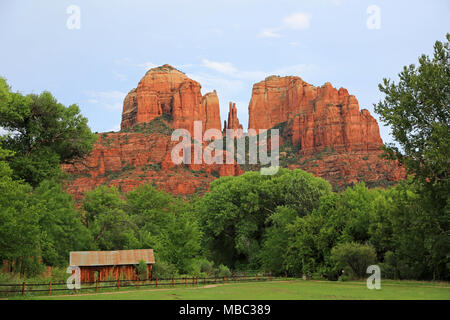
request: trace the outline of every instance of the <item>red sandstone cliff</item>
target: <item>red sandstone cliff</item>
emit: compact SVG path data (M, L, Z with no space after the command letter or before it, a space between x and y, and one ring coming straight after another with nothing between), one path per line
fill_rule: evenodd
M202 121L204 131L211 128L221 129L219 102L216 92L208 93L202 97L201 92L201 85L197 82L189 78L183 73L167 64L160 67L150 69L140 81L136 89L131 90L125 98L122 116L121 130L123 130L141 123L147 123L156 118L164 114L171 116L171 126L174 128L183 128L189 130L192 134L194 121Z
M219 102L216 91L201 95L201 85L169 65L150 69L139 83L125 98L122 116L121 133L101 133L90 156L76 165L66 165L62 168L72 176L68 188L78 198L82 197L84 192L102 184L114 185L126 192L141 184L151 183L173 194L192 194L206 192L211 181L219 176L243 174L239 164L204 164L175 165L171 160L171 149L179 142L172 142L170 136L173 129L186 128L192 133L194 120L202 121L203 131L212 128L221 129ZM387 186L405 177L405 170L395 163L380 158L382 142L377 122L366 109L359 110L358 101L343 88L337 90L327 83L321 87L312 86L298 77L282 77L272 76L254 85L249 106L249 128L264 129L279 128L281 136L280 163L284 167L304 169L328 180L336 187L341 187L364 180L369 186ZM241 129L235 104L230 103L228 117L223 129ZM219 156L226 157L226 151L220 151Z
M320 87L313 86L294 76L286 77L271 76L253 86L252 95L249 107L249 128L258 129L269 129L275 127L280 129L281 136L280 163L288 168L300 168L326 179L334 185L339 187L364 181L370 186L387 186L405 177L405 169L398 166L396 162L388 161L380 158L382 143L377 122L366 109L359 110L358 100L344 88L336 89L329 82Z
M280 123L287 122L293 145L298 147L303 154L310 154L321 151L325 148L332 148L337 151L361 151L378 150L383 144L380 136L377 122L366 109L360 111L357 99L344 88L336 89L329 82L320 87L315 87L305 82L300 77L280 77L272 76L254 85L249 108L249 128L260 129L269 129Z
M235 135L234 136L239 138L243 136L243 128L242 123L241 125L237 116L237 109L235 103L229 102L228 122L224 120L224 124L223 133L225 136L227 129L236 130L242 130L240 131L235 131Z

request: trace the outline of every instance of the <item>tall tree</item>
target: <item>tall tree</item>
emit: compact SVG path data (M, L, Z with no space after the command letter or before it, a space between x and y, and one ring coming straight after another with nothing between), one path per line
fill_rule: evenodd
M93 190L87 192L82 205L84 213L86 226L89 230L93 238L93 245L95 249L104 250L110 250L133 249L137 247L138 243L135 234L135 226L131 221L130 216L124 211L125 201L115 186L110 188L103 185Z
M86 250L91 248L92 239L88 230L82 222L82 216L80 211L75 209L74 199L72 195L65 192L62 185L58 181L44 180L33 192L32 197L34 206L39 218L40 236L40 245L43 261L46 265L61 266L66 265L69 260L69 252L72 251Z
M242 264L250 264L250 268L259 268L261 259L270 255L270 244L278 244L282 250L286 242L286 238L277 232L285 232L284 227L289 220L309 214L318 207L320 197L331 192L331 184L320 178L316 178L311 174L298 169L294 170L282 169L274 176L264 176L257 172L248 172L238 177L225 177L215 180L211 185L211 192L207 193L198 203L197 208L204 232L206 245L210 248L215 262L222 263L235 268ZM269 234L265 234L266 227L270 228ZM260 252L262 244L265 251ZM273 266L279 264L274 262Z
M40 256L39 247L39 233L38 216L32 203L31 199L31 187L21 181L18 181L12 178L12 171L4 158L11 155L12 152L2 149L0 145L0 258L2 263L5 260L14 265L16 271L25 274L36 274L39 270L39 260Z
M418 67L413 64L404 67L403 71L399 73L399 80L398 84L388 79L383 79L383 84L379 84L380 91L386 95L384 100L375 105L375 110L380 116L381 120L391 127L393 137L402 150L391 144L385 147L386 154L390 157L404 163L408 171L413 174L416 179L428 185L436 187L447 196L449 188L450 154L450 34L446 34L447 42L436 41L434 48L434 54L432 58L425 55L420 56Z
M450 34L446 34L446 42L435 41L433 58L424 55L420 57L418 66L413 65L405 66L399 76L398 84L386 79L378 87L386 96L384 100L375 105L375 111L380 114L381 120L391 126L393 137L399 145L400 149L391 144L385 147L386 156L401 161L412 175L415 185L411 188L417 190L417 199L407 198L413 210L410 218L405 218L411 221L416 217L431 222L421 226L428 228L420 234L425 238L420 238L418 233L410 233L417 236L417 241L426 241L427 247L422 252L427 252L427 256L421 259L431 261L429 266L424 266L420 261L416 261L418 265L423 266L423 274L433 268L433 277L448 278L450 269L450 214L449 180L450 164ZM410 249L412 245L404 247ZM408 238L406 233L403 238Z
M14 171L15 176L35 186L45 179L58 175L60 163L66 163L81 158L91 151L96 138L87 125L87 119L80 114L79 107L74 104L66 107L60 103L48 92L44 92L39 95L34 94L24 95L12 92L4 79L0 78L0 126L9 132L1 142L3 147L16 153L8 159L11 167Z

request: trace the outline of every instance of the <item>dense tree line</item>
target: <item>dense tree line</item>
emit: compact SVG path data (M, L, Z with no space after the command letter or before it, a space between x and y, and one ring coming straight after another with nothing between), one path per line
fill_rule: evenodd
M202 197L186 200L172 196L150 185L143 185L126 194L113 187L101 186L87 193L81 203L76 205L72 196L65 192L61 163L74 161L90 152L95 139L76 105L66 107L59 103L48 93L27 96L12 92L4 80L0 78L0 125L7 133L0 137L0 261L10 261L17 272L28 275L40 273L44 265L67 266L70 250L113 250L143 248L154 248L157 262L154 271L157 275L216 273L227 275L230 270L271 270L274 274L298 276L310 273L332 280L344 277L363 277L368 265L379 264L384 278L450 280L450 214L449 187L450 39L448 34L446 43L436 42L433 58L421 56L418 66L405 67L399 75L399 84L385 79L380 89L387 97L375 106L383 121L390 125L399 147L387 145L385 156L403 163L410 174L408 179L389 189L368 189L362 182L339 193L332 192L329 182L301 170L280 169L274 176L264 176L257 172L248 172L238 177L222 177L212 182L208 193Z

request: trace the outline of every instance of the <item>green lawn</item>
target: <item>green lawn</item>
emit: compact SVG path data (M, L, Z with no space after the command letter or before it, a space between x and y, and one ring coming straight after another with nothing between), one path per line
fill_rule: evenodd
M267 299L281 300L322 299L415 299L450 300L450 285L446 283L438 283L407 281L382 281L380 290L371 290L367 289L365 282L341 282L319 281L305 281L299 280L287 281L282 281L224 284L219 284L215 286L208 286L168 288L142 288L138 289L122 288L118 290L96 294L94 293L32 297L31 295L24 299L47 299L118 300L124 300L128 299L139 300L145 299L150 300L161 300L182 299L205 300L210 299L229 300L252 299L262 300ZM16 299L23 299L21 296Z

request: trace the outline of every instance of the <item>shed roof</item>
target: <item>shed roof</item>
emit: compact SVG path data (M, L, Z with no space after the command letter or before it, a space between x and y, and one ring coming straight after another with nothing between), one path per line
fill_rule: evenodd
M136 250L128 250L106 251L82 251L70 252L70 266L95 266L118 265L125 265L138 264L142 260L146 261L147 264L151 264L155 263L153 249L140 249Z

